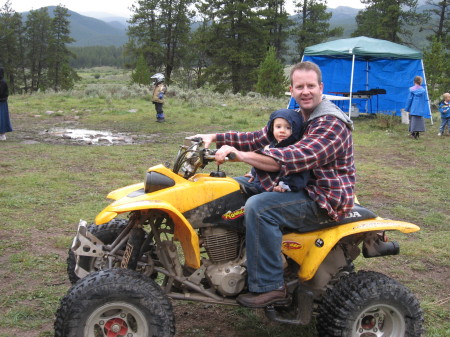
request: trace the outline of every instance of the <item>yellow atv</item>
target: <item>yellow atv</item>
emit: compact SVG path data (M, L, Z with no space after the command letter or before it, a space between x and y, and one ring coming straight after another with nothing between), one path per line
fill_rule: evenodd
M68 274L73 286L62 300L56 314L55 337L103 336L112 337L127 336L140 337L155 336L162 337L175 335L175 321L170 299L230 305L237 305L236 297L247 290L244 213L245 195L236 181L218 170L209 174L196 172L214 160L214 151L204 148L201 139L187 139L179 151L173 169L158 165L148 169L144 182L118 189L107 196L114 201L98 214L93 225L81 220L68 257ZM395 230L407 233L418 231L419 227L411 223L382 219L357 203L349 216L343 221L315 231L288 233L283 235L282 250L285 261L285 279L289 293L289 304L267 306L265 310L268 317L277 322L297 325L309 324L315 315L318 336L379 337L420 336L422 332L423 314L417 299L405 286L383 274L370 271L355 271L352 261L362 253L367 258L399 254L399 243L388 241L385 232Z

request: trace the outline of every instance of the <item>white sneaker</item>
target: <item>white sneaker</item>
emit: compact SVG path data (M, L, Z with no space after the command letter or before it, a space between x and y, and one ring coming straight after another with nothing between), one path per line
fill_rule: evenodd
M442 136L442 132L441 134L439 131L438 136Z
M0 140L5 141L6 139L6 135L4 134L0 134Z

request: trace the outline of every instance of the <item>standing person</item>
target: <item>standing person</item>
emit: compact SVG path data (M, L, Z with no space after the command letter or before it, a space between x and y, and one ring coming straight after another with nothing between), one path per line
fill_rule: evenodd
M294 144L300 140L303 126L303 120L301 115L296 110L288 109L281 109L272 113L267 124L267 135L271 143L264 148L282 148ZM269 174L277 184L272 191L279 192L284 192L291 191L296 192L306 187L310 175L308 170L281 177L277 177L279 172L270 172ZM240 177L235 179L242 185L248 196L263 192L265 191L262 186L258 176L259 169L252 167L250 177ZM264 170L262 173L266 173Z
M214 134L198 135L204 139L206 147L214 141L219 149L214 157L218 163L223 163L227 155L234 151L236 157L235 161L244 162L264 171L271 172L279 172L278 177L311 170L311 176L306 187L298 192L284 193L260 193L249 198L245 205L246 245L249 293L238 296L237 302L244 306L256 308L261 308L271 304L284 304L288 302L283 275L283 263L281 254L282 230L289 229L293 231L314 230L328 226L331 222L343 219L351 210L354 204L355 169L353 153L352 122L338 107L328 100L322 100L323 88L321 71L316 64L309 62L301 62L292 67L290 75L290 92L301 108L299 112L307 123L302 139L290 147L263 149L270 141L267 135L267 127L259 131L251 132L230 132ZM277 182L270 175L260 173L261 184L266 191L272 191ZM252 152L260 149L260 153Z
M0 67L0 140L6 140L6 132L12 132L13 130L11 124L9 115L8 102L7 102L9 94L8 86L4 78L4 68Z
M150 78L154 79L154 88L152 97L152 101L155 106L157 123L158 122L164 122L165 120L164 111L163 113L164 96L167 90L167 86L164 84L165 76L161 73L156 73Z
M447 124L447 128L450 134L450 93L444 93L443 95L443 99L444 100L439 103L439 110L441 114L441 123L439 131L438 136L442 136L444 135L445 127Z
M423 81L422 76L416 76L414 79L414 86L409 88L409 93L406 105L405 110L409 112L409 128L410 136L415 139L419 138L419 132L425 132L425 123L424 119L425 115L426 95L426 90L421 85Z

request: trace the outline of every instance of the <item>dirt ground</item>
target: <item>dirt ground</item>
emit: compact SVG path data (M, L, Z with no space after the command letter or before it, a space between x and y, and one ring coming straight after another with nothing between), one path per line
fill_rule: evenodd
M236 311L231 307L190 302L174 301L173 304L176 317L176 326L177 332L176 337L199 336L208 336L233 337L248 336L241 328L239 331L235 329ZM22 131L18 130L12 134L10 138L17 142L30 144L37 143L69 144L82 145L96 145L85 141L71 138L71 137L46 131L36 131L30 130ZM416 272L412 277L423 280L424 288L425 288L428 280L434 280L434 284L446 284L449 276L431 265L425 270ZM43 232L36 230L33 236L34 246L29 248L36 251L48 254L48 247L44 247L40 244L49 238L42 237ZM159 135L149 136L125 135L132 141L124 144L132 144L150 142L153 138ZM8 333L18 336L20 335L20 330L12 329L8 332L1 328L0 333L1 336L8 336ZM67 252L66 250L56 250L53 252L65 260ZM6 276L0 286L1 294L9 282ZM255 311L255 313L268 324L273 324L266 319L261 311ZM65 275L61 275L61 283L70 286ZM374 205L384 202L382 195L379 200L371 200ZM16 232L12 231L7 234L12 237L16 235L20 237L20 231ZM383 265L375 266L374 270L383 272ZM29 337L40 336L37 330L36 334L32 333L28 334ZM66 235L66 233L55 231L53 235ZM41 280L33 280L27 287L33 288L32 282L41 282ZM97 145L112 145L106 141ZM52 326L48 326L47 329L52 331ZM73 125L68 125L69 130ZM446 289L440 289L444 292Z

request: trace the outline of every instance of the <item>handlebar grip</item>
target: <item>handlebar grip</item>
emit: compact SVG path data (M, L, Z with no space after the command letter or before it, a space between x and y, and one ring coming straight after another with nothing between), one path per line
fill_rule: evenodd
M209 150L208 155L205 156L205 159L214 160L214 156L217 151L217 149L213 149L215 150ZM237 156L235 152L230 152L226 158L226 160L233 160L237 158Z

